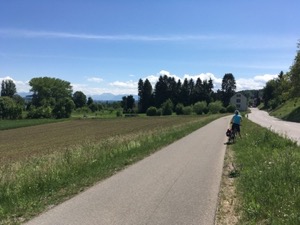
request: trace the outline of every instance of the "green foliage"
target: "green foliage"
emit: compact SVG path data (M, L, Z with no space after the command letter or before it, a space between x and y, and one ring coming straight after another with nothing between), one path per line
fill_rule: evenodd
M27 118L31 119L46 118L52 118L52 108L49 106L39 106L41 107L30 106L30 107L27 114Z
M300 191L299 187L300 175L300 147L293 142L273 133L270 131L255 124L246 119L243 122L244 127L242 132L243 138L238 140L232 147L235 153L236 163L242 166L239 177L237 180L237 191L240 195L239 201L241 205L240 209L241 219L240 224L300 224Z
M168 99L167 101L162 104L162 115L172 115L173 111L173 104L171 100L172 99Z
M75 107L75 105L72 99L67 97L62 99L58 100L52 112L54 118L58 119L65 118L69 118L71 115L72 111Z
M52 110L52 116L55 118L69 118L73 109L76 107L72 99L72 88L69 82L65 81L55 78L43 77L35 78L31 79L29 83L31 87L31 92L33 92L32 103L31 111L28 113L30 118L49 118L49 106Z
M16 86L13 81L13 80L8 79L6 80L2 80L1 87L1 95L2 97L6 96L8 97L12 97L16 94L17 90L16 91Z
M198 115L202 115L203 113L204 108L207 106L206 102L204 101L200 102L198 102L194 104L193 108L194 112Z
M162 108L158 108L160 109L157 109L156 115L158 116L162 116L163 114L162 115L163 111L162 113Z
M236 109L236 106L231 104L229 104L226 109L227 112L230 113L234 113Z
M122 109L118 109L116 112L116 116L118 117L122 117L123 115L123 109L121 108Z
M73 95L72 100L73 98L74 103L76 108L80 108L84 107L87 103L87 99L86 95L82 92L80 91L76 91Z
M156 116L157 114L157 108L152 106L153 107L149 107L146 112L146 115L149 116Z
M203 113L206 114L210 113L209 112L209 108L207 107L206 107L203 109Z
M186 115L191 115L193 111L193 108L190 106L185 106L183 109L183 114Z
M135 100L133 96L131 95L127 96L124 96L122 97L121 106L122 107L124 112L133 112L135 105Z
M149 80L147 78L144 83L142 79L140 79L138 83L138 92L139 100L138 104L139 112L143 113L152 105L153 101L153 89L151 84Z
M5 97L0 97L0 118L3 119L18 119L22 117L22 108L19 104L18 106L15 101L10 97L4 96Z
M92 112L94 112L98 111L98 104L97 104L93 102L94 103L89 104L88 107Z
M292 97L300 97L300 62L300 39L298 42L298 50L296 55L294 61L293 65L291 66L290 73L290 77L292 84L292 90L291 88Z
M184 105L182 103L178 103L175 108L175 111L177 115L183 115L183 111Z
M225 74L222 80L222 89L221 87L222 94L222 98L223 104L226 108L228 106L230 102L230 98L234 95L236 88L236 82L234 77L233 74L229 73Z
M199 77L196 82L192 79L188 80L186 77L183 82L180 80L176 81L174 77L164 75L159 77L159 79L155 85L154 91L152 91L152 87L148 79L144 82L140 79L138 83L138 90L139 100L138 104L139 112L143 112L147 108L150 106L155 106L158 108L162 107L162 104L169 99L170 99L175 106L179 103L181 103L185 106L192 105L200 101L205 101L207 104L213 101L213 83L212 79L202 81Z
M226 113L227 111L225 107L221 107L220 111L218 112L222 113Z
M219 113L222 107L222 102L220 101L215 101L217 102L212 102L208 105L209 111L213 114Z

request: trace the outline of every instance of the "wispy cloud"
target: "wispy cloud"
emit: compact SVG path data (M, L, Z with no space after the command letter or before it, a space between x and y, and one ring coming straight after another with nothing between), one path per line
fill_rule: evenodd
M103 79L98 77L91 77L87 78L87 81L96 83L100 83L103 82Z
M134 35L130 34L120 35L99 35L95 34L73 33L63 32L41 31L24 30L10 29L0 29L0 37L4 37L27 38L62 38L66 39L70 38L75 39L103 40L112 41L175 41L198 40L209 40L224 39L229 37L225 35Z

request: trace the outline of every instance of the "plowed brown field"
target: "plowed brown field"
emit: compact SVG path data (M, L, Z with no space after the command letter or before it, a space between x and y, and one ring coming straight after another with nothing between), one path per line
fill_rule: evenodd
M151 130L161 127L167 127L193 121L199 120L199 116L176 116L172 117L144 117L126 118L104 119L84 119L72 120L58 123L46 124L36 126L0 131L0 164L23 160L30 157L48 154L54 151L62 151L73 146L80 145L89 142L98 142L111 136L128 134Z

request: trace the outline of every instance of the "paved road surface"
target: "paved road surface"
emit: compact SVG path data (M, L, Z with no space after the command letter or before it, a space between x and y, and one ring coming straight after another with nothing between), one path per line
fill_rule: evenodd
M131 166L108 179L101 182L93 187L30 221L26 225L116 225L191 225L213 225L217 203L217 199L223 164L224 154L227 146L223 144L226 140L225 133L229 123L229 117L224 117L213 122L182 139L164 148L160 151Z
M269 115L266 111L260 110L256 108L251 108L251 112L252 113L248 114L248 118L252 121L264 127L270 128L271 130L284 136L286 136L290 138L295 141L297 141L298 145L300 145L300 123L299 123L284 121L278 119Z

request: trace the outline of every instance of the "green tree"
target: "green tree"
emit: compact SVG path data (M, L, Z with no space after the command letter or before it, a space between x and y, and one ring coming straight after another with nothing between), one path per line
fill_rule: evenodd
M172 99L169 99L165 101L162 105L162 114L165 115L172 115L173 111L173 104L171 100Z
M3 119L17 119L22 117L22 110L21 106L17 105L15 101L11 98L7 96L2 96L4 97L0 97L0 118Z
M190 94L189 82L187 78L185 78L183 83L181 87L180 98L180 99L182 102L184 106L186 106L190 105L190 96L191 92Z
M87 102L87 98L85 94L84 93L80 91L76 91L73 95L73 100L76 108L81 108L85 106Z
M138 89L139 103L138 101L139 112L144 113L152 104L153 106L153 89L151 84L149 80L147 78L144 83L142 79L140 79L138 83Z
M273 78L273 80L271 80L267 82L265 87L263 89L263 96L264 106L265 108L269 108L269 102L273 99L274 99L275 96L276 82Z
M32 104L37 107L41 106L48 105L52 107L61 99L68 97L68 98L72 98L72 88L69 82L56 78L44 77L40 77L38 78L34 78L29 81L29 84L31 87L30 91L33 92L32 99Z
M131 95L127 96L124 96L122 97L121 106L125 112L130 112L128 111L132 112L135 106L135 100L133 96Z
M155 87L154 95L155 99L155 103L157 107L159 107L169 98L168 85L168 78L165 74L164 76L160 76L159 79L156 84Z
M94 99L93 101L92 97L88 97L87 102L87 104L88 106L92 104L93 102L94 104Z
M225 74L222 80L222 89L221 87L222 94L222 98L223 104L226 108L228 106L230 102L230 98L234 95L236 88L236 84L235 79L232 73L228 73L226 74Z
M75 107L75 105L72 99L68 97L65 97L65 98L58 100L52 112L54 117L58 119L65 118L69 118L71 115L72 111Z
M7 79L6 80L2 80L1 87L1 96L4 96L13 97L13 95L15 95L17 91L16 90L16 86L13 81L14 80Z
M294 62L290 69L290 76L292 87L292 96L295 97L300 97L300 62L300 41L299 39L297 46L298 48L296 56L294 60Z
M30 91L33 92L32 99L32 105L31 110L35 110L34 111L33 115L37 118L49 116L49 110L52 111L52 116L55 118L60 118L69 117L71 114L71 112L75 105L72 99L72 88L69 82L57 78L43 77L35 78L30 80L29 84L31 87ZM28 114L31 115L31 113Z

